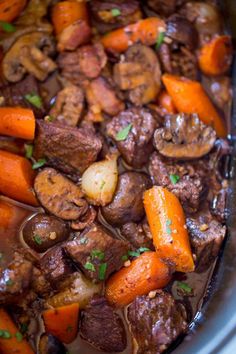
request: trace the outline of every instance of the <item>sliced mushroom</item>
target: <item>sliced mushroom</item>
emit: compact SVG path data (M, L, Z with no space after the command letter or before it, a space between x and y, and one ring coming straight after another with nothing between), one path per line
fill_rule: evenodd
M83 198L83 194L79 186L78 186L52 168L46 168L40 172L37 176L35 180L34 187L36 194L39 200L43 207L53 214L65 220L77 220L80 216L85 214L87 210L88 206L87 202Z
M125 55L125 60L119 63L115 64L114 69L114 79L117 84L121 90L127 91L128 99L136 105L142 105L154 100L160 90L161 80L161 72L160 67L157 56L154 51L150 48L144 45L140 44L135 44L128 49Z
M170 16L167 21L167 25L166 36L170 37L173 40L184 45L189 48L192 49L196 48L198 43L198 33L196 29L190 21L189 21L185 18L177 14L173 14L175 15Z
M189 115L183 114L167 116L165 120L165 127L156 130L154 136L154 144L157 150L163 155L170 158L175 158L183 160L200 158L208 153L213 148L216 138L216 132L209 126L207 126L201 122L196 114Z
M45 80L49 73L53 72L57 67L53 60L48 56L54 54L55 48L54 43L52 37L45 33L33 32L33 33L24 35L17 40L12 46L9 50L4 57L2 62L3 74L6 79L11 82L16 82L20 81L27 72L35 76L38 80L43 81Z

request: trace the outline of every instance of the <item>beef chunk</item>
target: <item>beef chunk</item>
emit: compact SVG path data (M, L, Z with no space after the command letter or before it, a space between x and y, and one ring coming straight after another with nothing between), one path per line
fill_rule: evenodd
M46 158L49 165L52 165L66 173L82 173L92 162L96 161L98 154L101 150L102 144L101 140L89 130L81 129L58 125L53 123L47 123L43 121L38 121L37 132L35 143L34 155L36 159Z
M101 43L97 43L93 45L86 45L79 48L73 52L66 52L59 55L58 61L59 67L62 71L62 75L75 85L80 85L83 80L88 79L93 79L99 76L102 70L105 66L107 62L107 58Z
M68 258L66 256L62 247L61 246L57 246L52 248L40 259L40 267L44 274L47 280L55 287L57 286L57 283L65 279L68 275L72 273L73 270Z
M157 291L155 298L151 298L148 296L138 296L130 306L128 309L128 316L131 326L131 330L138 344L138 354L156 354L161 353L182 333L186 331L187 327L186 317L186 312L183 305L178 304L170 294L162 291Z
M6 304L11 303L18 300L20 295L21 295L27 290L30 285L33 269L32 263L26 259L25 259L23 255L17 252L15 252L12 260L8 267L4 268L0 268L0 304Z
M179 198L182 205L186 212L192 213L198 210L200 203L202 199L206 193L206 185L204 179L200 176L191 163L175 163L162 157L156 153L153 153L150 159L149 166L149 171L155 185L156 184L168 188L172 192ZM177 178L177 180L172 181L170 177Z
M161 15L168 16L175 12L178 0L148 0L147 2L148 6L159 14Z
M139 222L143 218L144 214L144 209L142 200L144 191L149 188L151 184L148 176L142 173L132 172L126 172L119 176L117 188L112 202L106 206L102 208L102 213L106 220L112 225L120 225L124 224L128 222Z
M216 217L219 222L223 223L226 221L227 215L227 211L226 204L227 196L228 192L227 189L221 189L218 194L216 194L213 198L211 206L211 214Z
M31 75L27 75L25 78L18 83L8 84L2 87L0 87L0 96L4 97L4 106L8 106L12 107L19 106L28 108L32 109L32 107L37 118L42 118L45 113L45 109L44 107L40 108L33 106L30 102L26 100L25 95L30 94L40 95L38 84L36 79Z
M66 50L72 51L76 49L78 47L89 42L92 32L91 33L91 28L87 22L87 21L83 20L79 20L74 22L65 28L63 30L59 35L58 38L57 48L59 52L62 52Z
M131 243L134 248L138 249L141 247L150 248L148 249L154 250L153 241L152 242L152 237L149 226L146 219L142 221L142 222L138 224L133 222L129 222L121 227L121 234Z
M153 136L156 126L156 122L149 110L142 108L132 108L127 110L120 113L117 117L113 118L111 122L107 126L107 133L115 142L122 156L127 163L133 167L139 168L143 166L148 160L150 154L153 150L152 140ZM118 141L117 134L124 129L130 125L131 128L125 140Z
M190 242L194 253L196 254L197 260L197 267L198 271L204 271L217 256L219 252L222 242L226 234L226 227L222 225L216 220L212 220L207 216L202 216L195 219L191 218L187 218L186 222L190 238Z
M104 352L121 352L126 349L127 342L125 328L122 320L119 315L115 313L112 307L108 305L105 298L95 297L97 298L92 299L89 305L85 309L82 313L81 317L81 321L80 332L82 338L92 344L95 348Z
M89 229L85 230L81 237L65 243L64 249L74 262L80 266L89 278L97 280L104 280L108 278L110 274L119 269L123 266L122 256L126 254L128 250L128 243L114 238L104 228L97 224L93 224Z

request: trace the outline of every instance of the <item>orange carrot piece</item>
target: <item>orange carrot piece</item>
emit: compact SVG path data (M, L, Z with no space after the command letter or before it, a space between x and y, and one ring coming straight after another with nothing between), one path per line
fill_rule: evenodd
M112 51L120 53L126 51L130 45L139 41L144 44L149 45L154 45L157 41L158 37L160 33L165 31L165 22L161 19L157 17L149 17L149 18L141 20L133 24L128 25L125 27L110 32L102 37L101 41L104 46L108 51Z
M11 198L21 202L36 206L39 205L34 195L32 190L35 173L32 169L31 163L25 158L11 153L6 151L0 150L0 193Z
M0 308L0 330L4 331L5 334L9 336L9 338L5 338L2 336L0 336L0 353L3 354L34 354L34 352L30 345L23 337L20 333L18 329L13 321L6 311L2 308Z
M144 192L144 205L148 221L153 238L153 242L158 256L162 259L169 262L174 265L177 271L184 272L190 272L194 270L194 264L190 246L188 233L186 229L185 220L185 216L181 205L177 197L173 193L169 192L166 188L154 186L154 187Z
M221 137L226 137L226 128L224 123L217 111L204 90L202 86L199 82L190 80L186 78L168 74L164 74L162 77L162 80L168 92L172 98L175 106L179 112L190 114L196 113L202 121L206 124L211 125L215 129L218 136Z
M30 140L34 139L35 129L35 119L34 114L32 110L18 107L0 107L0 134L16 137L24 139Z
M76 338L78 330L79 306L78 302L73 304L67 305L53 309L46 310L42 314L45 326L46 332L50 333L56 337L64 343L68 344L72 342Z
M105 295L110 304L120 307L126 306L134 300L136 296L146 294L151 291L166 286L171 278L171 272L169 267L161 261L155 252L145 252L131 262L131 265L123 268L110 277L106 284Z
M0 3L0 21L11 22L19 16L21 12L24 8L27 2L27 0L1 0Z
M86 2L67 1L63 1L55 4L52 9L52 21L55 31L56 34L58 35L67 27L75 22L79 20L84 20L88 22L88 14L86 4Z
M160 107L166 110L166 112L172 114L176 114L177 112L177 111L175 107L171 96L169 95L167 91L163 90L159 95L157 98L157 102Z
M224 36L219 36L212 39L212 41L204 45L201 49L198 58L199 67L204 74L212 76L225 74L229 69L232 62L233 52L231 37L226 35L222 35Z
M6 228L11 224L14 217L17 213L17 212L16 208L12 205L3 200L0 200L0 229L1 227L5 229Z

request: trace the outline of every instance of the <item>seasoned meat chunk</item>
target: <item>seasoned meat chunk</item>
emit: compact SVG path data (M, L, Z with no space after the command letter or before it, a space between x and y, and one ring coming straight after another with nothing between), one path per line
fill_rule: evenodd
M216 133L213 128L202 123L196 114L189 115L183 114L179 114L177 115L168 115L165 119L165 126L156 130L154 136L154 144L157 150L163 155L170 158L174 158L182 160L195 159L203 156L210 152L213 147L216 140Z
M180 163L176 164L175 162L165 159L156 153L152 153L149 164L149 172L153 180L154 184L164 187L168 188L172 192L179 198L182 205L187 212L190 213L197 211L199 207L201 201L207 191L205 179L200 175L198 173L193 164L189 163Z
M84 232L81 237L65 243L64 249L74 262L83 269L83 271L89 278L97 280L104 280L108 278L110 274L119 269L123 266L122 256L127 253L129 246L127 242L116 239L111 236L107 230L97 224L94 224Z
M33 270L33 266L31 262L24 258L24 257L21 253L15 252L11 261L9 265L5 268L0 268L0 304L6 304L14 302L19 300L19 296L23 295L25 291L29 288L31 281Z
M144 214L144 209L142 200L144 191L149 188L151 184L148 176L142 173L132 172L124 172L119 178L117 188L112 202L106 206L102 208L102 213L106 220L112 225L120 225L125 224L128 222L139 222L143 218Z
M148 0L147 2L148 6L159 14L161 15L168 16L175 12L177 4L180 1L178 0Z
M82 313L81 318L80 329L80 333L81 337L92 345L97 349L103 352L121 352L126 349L127 343L126 334L124 325L122 320L118 314L116 314L112 307L108 305L106 299L102 297L96 297L91 300L89 304Z
M62 75L74 84L79 86L83 80L88 79L93 79L99 76L102 70L105 66L107 62L107 58L101 43L97 43L93 45L86 45L79 48L73 52L66 52L59 55L58 62L59 67L62 71Z
M37 132L35 140L34 156L37 160L41 158L46 158L48 164L53 166L56 168L61 170L66 173L83 173L86 168L93 162L96 161L98 155L102 147L101 139L89 130L75 128L51 123L47 123L43 121L38 121L37 128Z
M52 286L57 287L59 282L65 279L68 275L72 273L73 270L69 260L66 256L62 247L60 246L55 246L45 253L45 254L40 260L40 267L47 280L49 281Z
M52 168L47 168L38 173L35 179L34 186L35 191L38 198L43 207L50 212L56 216L65 220L77 220L80 216L85 214L88 208L88 204L83 198L83 194L79 186L78 186Z
M211 206L211 214L216 217L219 222L224 223L226 221L228 214L226 202L228 193L228 190L226 189L221 189L218 194L216 194L213 198Z
M221 245L226 233L226 227L220 224L218 221L209 219L209 217L202 216L198 218L188 218L186 222L190 238L190 242L194 253L196 254L197 260L197 271L204 271L217 256L219 252Z
M107 133L115 142L122 156L127 163L133 167L139 168L143 166L148 160L150 155L153 150L152 140L155 129L157 124L150 111L144 108L131 108L127 110L122 112L118 116L113 118L111 122L107 124ZM118 133L129 126L130 128L127 136L123 139L119 139Z
M57 48L59 52L62 52L66 50L71 51L75 50L78 47L89 42L92 32L91 33L91 28L86 21L82 20L78 20L73 23L65 28L60 34L58 37L58 41Z
M93 19L95 23L96 27L100 33L104 33L109 31L126 25L138 21L142 16L139 6L139 2L135 0L130 0L127 2L126 0L112 1L114 0L108 1L95 0L90 2L89 3Z
M167 23L166 36L167 36L177 43L179 43L185 46L191 50L195 49L197 47L198 41L198 35L197 31L191 22L189 21L184 17L177 14L174 14L168 18Z
M82 90L79 86L71 85L58 92L55 103L51 109L49 114L53 117L53 123L59 123L73 127L76 127L81 117L84 105L84 95Z
M146 219L140 223L138 224L133 222L129 222L126 224L122 225L121 229L121 233L132 245L135 249L139 249L141 247L150 248L148 249L154 250L153 242L152 241L152 237L149 226Z
M187 330L187 318L185 308L174 300L174 298L169 293L158 290L154 299L147 296L138 296L128 308L128 316L131 326L131 330L138 344L138 354L157 354L161 353L181 334Z

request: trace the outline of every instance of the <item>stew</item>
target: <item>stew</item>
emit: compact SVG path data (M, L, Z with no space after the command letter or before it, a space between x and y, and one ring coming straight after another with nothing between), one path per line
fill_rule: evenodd
M226 234L228 179L227 169L231 148L227 138L232 97L230 74L233 52L231 37L225 30L222 14L215 1L163 0L106 0L77 1L73 0L2 0L0 6L0 354L96 354L100 353L157 354L174 348L191 328L204 303L211 277Z

